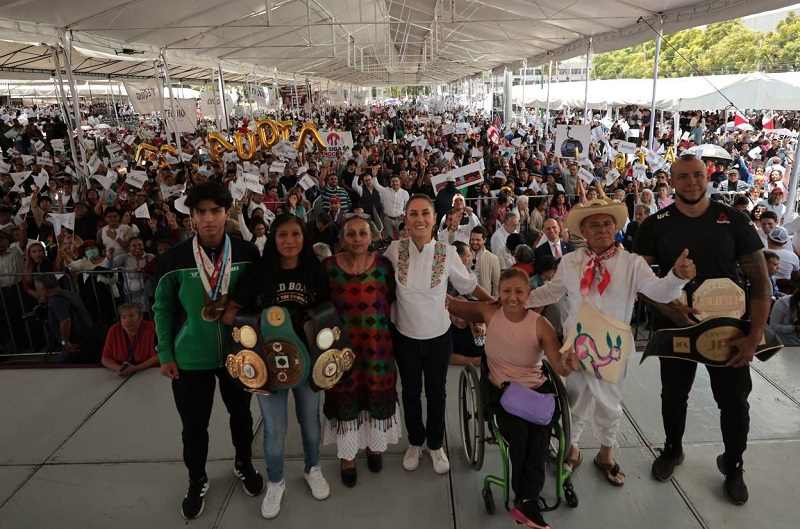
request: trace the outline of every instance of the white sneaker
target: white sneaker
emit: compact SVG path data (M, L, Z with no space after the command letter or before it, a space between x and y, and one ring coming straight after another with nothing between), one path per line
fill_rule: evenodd
M403 460L403 468L408 471L415 471L418 467L420 458L423 452L422 446L410 445L405 454Z
M438 474L445 474L449 472L450 468L449 461L445 452L443 448L439 448L441 449L434 450L430 452L433 464L434 471Z
M323 500L329 497L330 491L329 485L322 473L321 469L318 465L311 468L308 473L304 473L304 477L310 488L314 498L318 500Z
M268 519L273 519L279 514L281 506L281 500L285 493L285 480L282 479L279 483L268 482L267 489L264 499L262 503L261 512L263 518Z

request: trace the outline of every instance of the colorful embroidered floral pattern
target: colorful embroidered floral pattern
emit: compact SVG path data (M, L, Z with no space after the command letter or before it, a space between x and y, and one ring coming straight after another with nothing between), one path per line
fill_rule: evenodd
M441 282L444 271L444 266L447 253L447 245L437 241L435 244L432 272L431 281L431 288L438 286Z
M398 264L397 279L399 283L406 285L408 276L409 262L410 254L409 239L402 239L399 244L398 259Z

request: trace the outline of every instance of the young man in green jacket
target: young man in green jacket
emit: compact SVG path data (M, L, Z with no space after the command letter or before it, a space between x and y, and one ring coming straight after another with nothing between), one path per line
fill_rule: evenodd
M264 489L264 480L250 462L253 422L250 410L251 394L236 386L224 367L224 347L230 330L220 321L230 292L248 267L260 257L257 249L252 243L227 236L224 229L233 200L227 189L213 181L192 187L184 203L190 210L197 234L163 254L160 259L154 309L161 373L171 379L174 398L182 423L183 457L189 472L190 485L182 504L182 517L193 520L202 513L209 482L205 468L208 450L208 428L215 391L215 379L219 379L220 393L230 416L231 435L236 454L234 474L243 481L244 492L253 497Z

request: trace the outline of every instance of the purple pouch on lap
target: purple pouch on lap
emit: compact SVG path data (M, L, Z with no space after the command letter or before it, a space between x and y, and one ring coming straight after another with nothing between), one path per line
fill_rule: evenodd
M551 423L555 410L555 396L551 393L540 393L517 383L512 382L508 384L503 392L500 402L504 410L531 423L543 426L547 426Z

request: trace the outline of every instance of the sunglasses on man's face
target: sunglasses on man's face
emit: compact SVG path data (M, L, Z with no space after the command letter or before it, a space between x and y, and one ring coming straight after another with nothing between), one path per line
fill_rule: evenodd
M363 213L348 213L344 215L345 220L346 219L358 218L362 219L367 220L371 218L369 214Z

